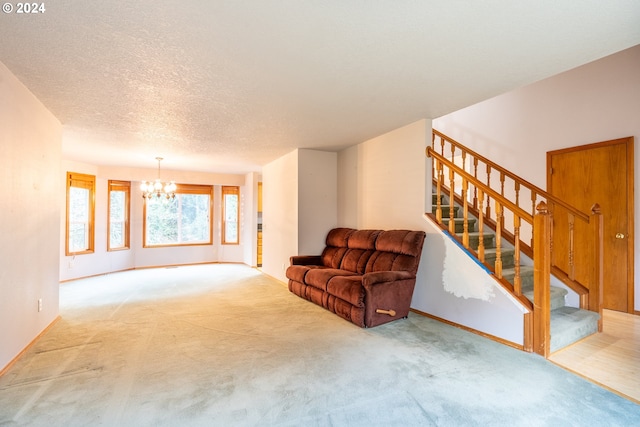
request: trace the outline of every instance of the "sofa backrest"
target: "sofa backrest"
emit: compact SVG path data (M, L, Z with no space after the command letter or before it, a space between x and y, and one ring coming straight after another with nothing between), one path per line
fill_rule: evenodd
M348 248L344 254L340 268L346 270L362 274L366 272L369 261L376 250L375 246L377 239L381 232L380 230L355 230L349 236L347 244Z
M416 275L426 233L423 231L399 230L388 230L380 233L376 242L376 253L373 254L367 265L367 272L372 271L408 271Z
M322 254L323 265L332 268L339 268L361 274L377 271L409 271L416 275L425 236L424 231L398 230L357 230L349 228L337 228L330 231L327 236L325 248Z
M345 253L348 248L348 238L355 230L348 228L334 228L328 234L326 240L326 246L321 256L323 265L332 268L339 269Z

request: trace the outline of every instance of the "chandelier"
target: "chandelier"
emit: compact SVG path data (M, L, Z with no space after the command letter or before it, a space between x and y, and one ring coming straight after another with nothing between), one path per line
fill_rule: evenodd
M146 199L151 199L154 195L158 198L165 197L168 199L174 198L177 187L174 181L163 183L160 178L160 162L164 159L161 157L155 157L158 162L158 177L153 181L142 181L140 188L142 191L142 197Z

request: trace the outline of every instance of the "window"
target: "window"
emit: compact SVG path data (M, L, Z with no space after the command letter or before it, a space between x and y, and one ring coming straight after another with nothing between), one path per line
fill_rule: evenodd
M144 247L153 247L179 245L193 245L212 244L212 208L213 186L177 184L176 197L171 199L152 197L145 200L143 217L144 221L143 230Z
M222 216L223 220L222 225L222 244L239 244L239 209L240 205L239 200L239 187L235 186L222 186Z
M67 172L67 191L65 252L67 256L94 252L95 192L95 176L71 172Z
M130 204L130 193L131 183L127 181L121 181L109 180L108 184L109 194L108 214L107 235L107 251L121 250L130 248L130 228L129 224Z

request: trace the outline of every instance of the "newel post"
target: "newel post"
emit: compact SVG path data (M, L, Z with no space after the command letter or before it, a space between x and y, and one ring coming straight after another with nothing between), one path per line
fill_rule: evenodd
M534 300L533 304L534 308L533 319L533 351L538 354L548 358L550 347L550 255L551 237L550 215L545 202L540 202L536 208L536 213L534 217L533 235L534 241Z
M596 203L591 209L590 223L592 230L594 252L593 265L593 274L589 288L589 310L599 313L598 327L598 331L602 333L603 321L603 287L604 275L603 240L604 236L603 231L603 217L601 211L600 205Z

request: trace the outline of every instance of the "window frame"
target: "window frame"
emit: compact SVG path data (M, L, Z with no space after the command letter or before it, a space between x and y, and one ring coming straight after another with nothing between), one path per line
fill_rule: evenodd
M95 175L84 174L73 172L67 172L66 187L66 207L65 230L65 256L71 256L94 253L95 251L95 195L96 179ZM88 232L87 241L87 249L80 251L70 251L69 245L70 203L70 191L71 187L81 188L89 190L89 215L87 227Z
M176 184L176 198L180 194L203 194L209 196L209 242L185 243L159 244L147 244L147 205L148 199L144 198L142 218L143 222L142 227L142 244L143 248L156 248L169 247L192 246L198 246L213 245L213 203L214 197L212 185L184 184Z
M109 252L113 251L128 250L130 249L130 211L131 189L131 181L108 180L107 212L107 251ZM111 242L111 192L125 192L125 206L123 230L124 238L124 246L112 247Z
M221 239L221 245L240 245L240 186L222 186L222 210ZM238 199L236 210L237 237L237 241L227 241L226 234L226 195L236 195Z

